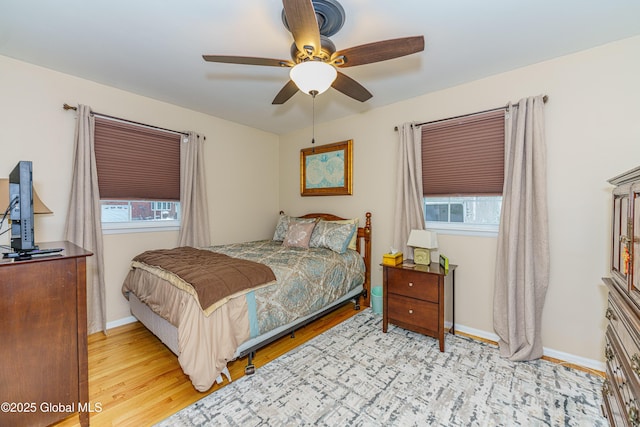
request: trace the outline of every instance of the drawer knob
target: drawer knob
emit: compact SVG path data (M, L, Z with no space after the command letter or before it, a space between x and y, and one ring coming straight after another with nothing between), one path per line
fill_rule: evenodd
M409 309L408 312L409 314L413 314L413 310L411 309Z
M614 358L614 354L613 350L609 347L608 346L605 350L605 356L608 361L610 361Z
M613 314L613 311L610 307L606 309L605 316L608 320L616 319L615 318Z
M409 287L413 287L413 282L409 282L408 285Z
M640 376L640 355L636 352L631 358L631 365L632 369L636 374L636 375Z
M635 406L630 406L628 412L628 419L632 426L636 426L640 425L640 414L638 410Z

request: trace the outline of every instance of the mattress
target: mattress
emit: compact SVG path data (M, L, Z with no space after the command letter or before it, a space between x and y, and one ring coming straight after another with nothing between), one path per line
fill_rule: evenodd
M123 291L132 301L132 313L137 317L151 330L176 354L184 371L189 377L197 390L206 392L226 367L226 363L283 331L309 320L327 308L334 306L362 293L365 274L363 258L355 251L349 250L343 255L325 248L302 249L284 247L281 242L268 240L254 242L210 247L206 249L243 259L259 262L269 266L277 276L275 284L260 288L230 300L209 314L205 314L194 297L147 269L132 268L123 285Z

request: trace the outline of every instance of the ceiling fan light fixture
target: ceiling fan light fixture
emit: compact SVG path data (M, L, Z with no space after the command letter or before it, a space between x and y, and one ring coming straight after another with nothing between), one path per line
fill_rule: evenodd
M292 68L290 72L290 78L302 92L311 95L312 91L318 94L325 92L333 83L337 76L336 68L325 62L312 60L299 63Z

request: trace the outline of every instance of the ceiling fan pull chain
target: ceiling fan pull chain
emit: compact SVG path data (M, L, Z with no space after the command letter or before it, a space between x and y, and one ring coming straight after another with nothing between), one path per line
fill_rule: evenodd
M315 100L316 96L318 93L318 91L313 90L309 92L312 97L312 139L311 143L314 148L315 140ZM312 153L316 152L314 150L316 149L312 148Z

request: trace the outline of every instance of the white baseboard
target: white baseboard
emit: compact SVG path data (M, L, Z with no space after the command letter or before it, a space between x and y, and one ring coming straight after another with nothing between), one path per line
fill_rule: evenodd
M543 354L546 356L576 365L601 372L605 372L606 366L604 362L599 361L585 358L567 353L543 347Z
M135 322L138 321L134 316L130 316L110 322L107 322L107 330Z
M605 363L601 361L589 359L545 347L543 347L543 354L548 357L556 359L589 369L604 372L605 370ZM456 324L455 327L456 330L473 336L497 342L499 341L499 337L494 333L490 333L485 331L479 330L462 325Z
M474 336L492 341L496 342L500 339L496 334L468 327L460 324L455 324L455 330Z
M571 354L544 347L542 353L546 356L576 365L586 368L603 372L605 371L605 366L604 362L585 358ZM496 334L468 327L460 324L455 324L455 330L474 336L496 342L498 342L499 338ZM118 320L107 323L107 329L110 329L128 324L138 321L135 317L130 316Z

